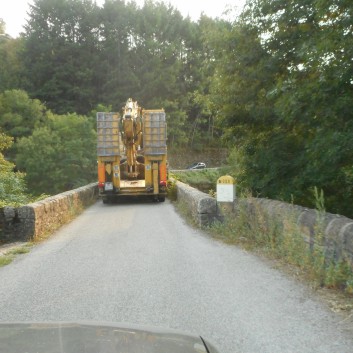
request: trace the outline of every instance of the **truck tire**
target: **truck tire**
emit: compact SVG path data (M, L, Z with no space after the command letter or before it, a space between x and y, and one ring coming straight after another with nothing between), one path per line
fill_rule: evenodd
M159 196L158 199L159 202L164 202L165 200L165 196Z
M105 197L102 199L104 204L112 204L114 202L114 198L112 197Z

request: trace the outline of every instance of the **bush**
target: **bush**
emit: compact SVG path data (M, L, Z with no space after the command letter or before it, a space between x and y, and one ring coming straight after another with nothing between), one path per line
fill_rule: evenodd
M9 206L15 206L29 202L30 197L26 192L26 185L24 179L25 175L22 173L13 171L15 165L4 158L2 151L12 146L12 138L0 132L0 207Z

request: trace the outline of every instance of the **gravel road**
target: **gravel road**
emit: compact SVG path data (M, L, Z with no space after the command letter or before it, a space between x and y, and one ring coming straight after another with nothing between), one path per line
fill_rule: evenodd
M170 203L129 203L113 205L104 205L98 202L44 243L37 245L27 254L18 256L13 263L0 269L0 321L70 321L85 320L132 323L174 328L202 335L215 343L222 353L272 353L300 352L353 353L353 335L340 316L331 312L304 286L296 282L255 256L235 247L213 240L201 231L188 226L176 212Z

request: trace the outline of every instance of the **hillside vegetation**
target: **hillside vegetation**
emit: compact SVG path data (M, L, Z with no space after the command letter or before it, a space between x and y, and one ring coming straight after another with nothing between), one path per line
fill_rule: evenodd
M92 0L34 0L30 8L28 22L22 35L15 39L6 35L6 24L0 20L0 128L2 133L13 139L12 147L1 146L5 159L17 166L11 170L1 161L2 170L15 180L21 179L21 194L27 188L34 194L58 192L94 180L96 171L95 138L95 111L119 111L128 97L134 98L145 108L165 108L168 121L168 144L173 156L179 148L183 157L192 155L191 151L203 151L206 147L225 148L230 154L228 161L230 173L235 177L240 187L251 191L255 195L288 201L313 207L313 189L324 190L327 211L353 217L353 64L353 8L349 0L249 0L241 14L227 20L201 16L197 22L184 17L173 6L147 0L141 8L134 2L110 0L99 6Z

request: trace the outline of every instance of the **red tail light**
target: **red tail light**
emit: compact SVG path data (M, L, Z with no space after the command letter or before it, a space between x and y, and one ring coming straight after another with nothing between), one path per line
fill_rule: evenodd
M160 186L166 186L166 181L160 181Z
M104 182L98 182L98 188L103 189L104 187Z

